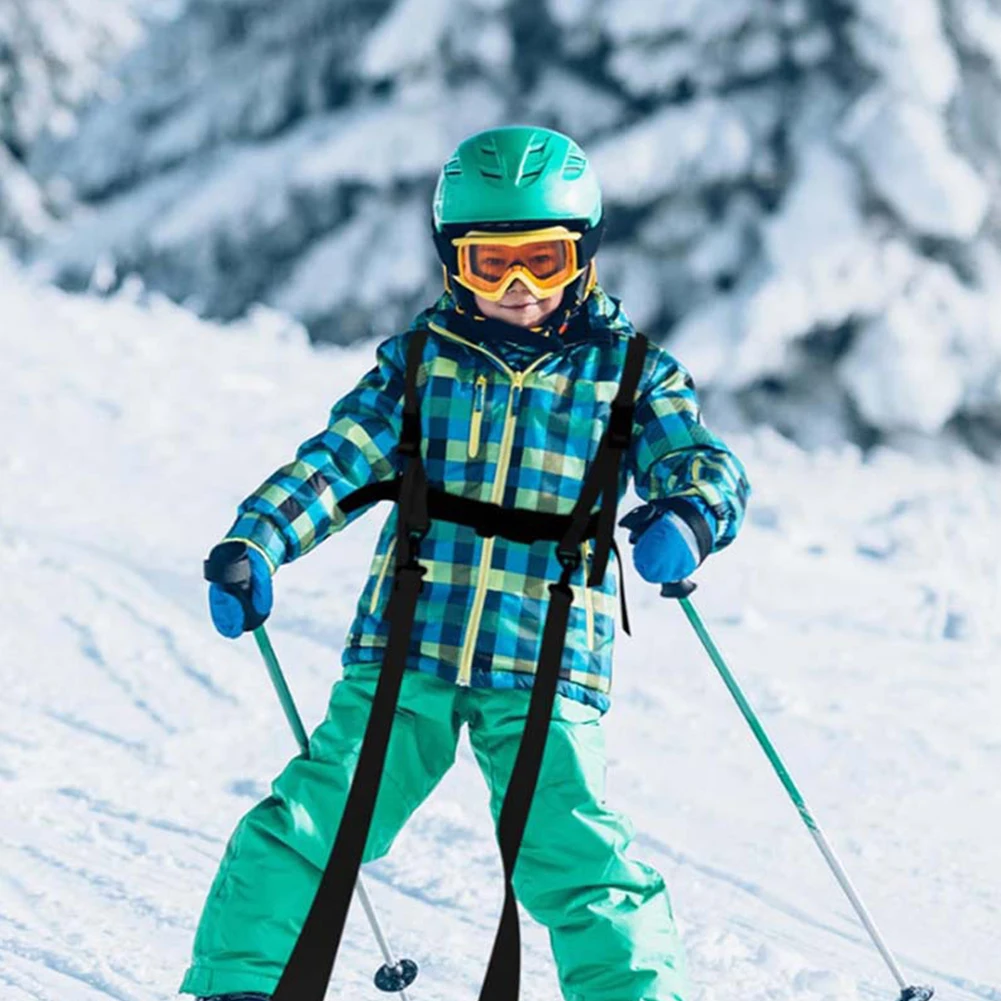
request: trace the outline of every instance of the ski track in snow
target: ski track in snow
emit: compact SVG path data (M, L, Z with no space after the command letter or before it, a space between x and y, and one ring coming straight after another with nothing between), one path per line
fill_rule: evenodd
M637 847L655 850L680 865L692 868L702 876L725 883L798 922L821 931L826 935L835 936L864 949L871 948L870 941L852 912L843 914L842 928L807 913L799 906L768 892L758 885L738 875L707 865L676 851L646 835L640 835L635 842ZM940 984L944 982L964 992L966 996L994 1001L1001 999L1001 990L973 983L965 978L939 970L930 969L912 957L898 952L897 957L910 971L922 973L927 980ZM867 988L860 991L860 996L882 997L886 993L883 989Z
M267 789L296 748L252 642L227 643L210 629L200 573L203 555L231 522L234 505L324 422L328 408L372 363L374 344L316 353L271 313L229 328L205 324L156 297L143 304L69 297L0 268L0 422L0 580L4 608L0 627L0 986L1 1001L159 1001L176 996L205 894L236 821ZM1001 814L1001 703L998 551L1001 493L997 472L965 458L950 469L887 454L864 464L854 450L807 456L767 432L730 438L747 463L756 492L741 540L702 569L696 603L909 976L935 984L943 1001L1001 1001L1001 848L995 834ZM898 993L681 615L629 570L634 638L620 637L612 711L607 718L609 801L636 824L633 853L663 871L684 933L697 1001L876 1001ZM394 947L422 965L412 1001L447 1001L478 992L501 903L501 874L482 781L465 738L454 768L403 831L388 857L366 867L368 885ZM281 574L271 632L308 730L321 719L385 505ZM382 962L360 910L353 908L329 997L377 998L370 976ZM559 997L546 934L524 915L524 997L529 1001Z

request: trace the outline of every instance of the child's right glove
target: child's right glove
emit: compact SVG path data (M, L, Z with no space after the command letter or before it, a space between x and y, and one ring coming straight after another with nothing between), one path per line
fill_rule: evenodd
M684 579L696 570L704 558L697 535L689 524L675 511L651 502L636 508L619 521L619 525L630 530L629 542L633 544L634 565L643 579L651 583L673 583Z
M229 638L237 638L244 632L256 629L266 621L272 608L273 598L271 571L265 558L256 550L239 541L231 540L218 544L213 548L204 564L204 577L210 582L209 603L212 620L218 632Z

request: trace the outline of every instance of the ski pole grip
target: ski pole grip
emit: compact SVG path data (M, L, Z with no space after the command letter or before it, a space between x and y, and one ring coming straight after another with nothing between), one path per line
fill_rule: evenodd
M667 598L675 598L677 599L686 598L696 590L697 585L689 579L676 582L667 582L662 584L661 591L661 596Z

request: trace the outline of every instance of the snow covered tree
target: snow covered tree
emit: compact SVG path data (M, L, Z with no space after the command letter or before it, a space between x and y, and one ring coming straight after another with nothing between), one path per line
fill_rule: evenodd
M43 235L51 222L49 196L23 166L34 143L44 131L56 136L67 136L75 127L74 109L95 93L109 99L115 93L114 83L101 75L104 66L115 60L124 49L138 40L140 27L133 13L134 0L103 0L96 4L85 4L71 0L5 0L0 7L0 235L21 243Z
M314 0L191 0L183 16L159 30L120 67L118 98L96 101L71 139L37 144L30 164L36 177L67 181L82 206L72 225L43 244L39 259L68 287L106 286L130 272L209 316L234 317L259 300L303 318L316 339L343 341L393 331L441 285L428 231L430 193L438 167L462 136L494 124L530 121L568 131L586 146L604 182L610 227L598 261L602 279L643 328L684 357L718 408L729 402L734 418L766 419L801 442L905 440L956 432L985 451L1001 439L1001 321L996 299L1001 263L995 184L1001 161L996 127L1001 107L1001 11L989 0Z

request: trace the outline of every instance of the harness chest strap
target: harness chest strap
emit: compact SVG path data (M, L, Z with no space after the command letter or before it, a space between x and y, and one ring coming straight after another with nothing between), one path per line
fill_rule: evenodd
M459 496L429 485L427 492L427 510L430 520L450 522L473 528L480 537L499 536L513 542L528 544L541 541L559 542L563 539L571 525L571 516L519 508L507 508L500 505ZM351 493L338 505L345 514L380 500L397 501L404 491L404 476L367 485ZM622 558L613 534L609 531L611 551L616 555L621 616L625 634L631 635L627 606ZM601 584L607 562L607 549L603 561L597 540L588 587ZM583 539L600 539L599 528L600 512L589 513Z

